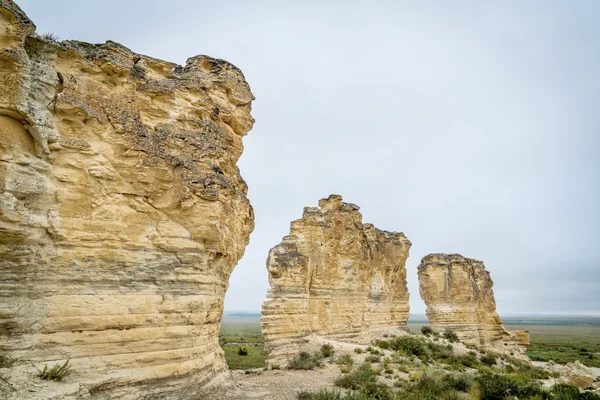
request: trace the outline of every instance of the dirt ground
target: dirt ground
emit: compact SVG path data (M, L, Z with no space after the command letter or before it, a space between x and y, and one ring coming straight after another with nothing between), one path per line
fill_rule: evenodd
M326 388L334 388L333 380L340 375L339 367L334 364L328 364L321 368L314 370L303 371L291 370L275 370L265 371L260 374L248 374L238 371L233 372L236 385L244 394L247 399L282 400L296 400L299 392L306 391L314 391Z

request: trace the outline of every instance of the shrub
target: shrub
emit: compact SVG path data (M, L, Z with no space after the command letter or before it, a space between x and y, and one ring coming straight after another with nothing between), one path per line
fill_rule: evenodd
M356 348L355 347L354 352L358 354L361 354L365 351L361 348Z
M69 365L69 359L67 359L64 364L55 364L52 368L48 369L48 365L46 363L43 370L38 370L38 377L45 380L51 380L60 381L71 373L71 365Z
M412 387L410 387L406 393L398 392L398 399L417 400L455 400L462 399L462 396L445 382L443 377L430 375L431 374L423 374Z
M434 335L435 332L434 331L430 326L426 325L421 327L421 333L426 336L429 336Z
M344 374L348 373L352 371L352 366L341 364L339 366L340 372Z
M373 354L370 355L365 358L366 363L367 362L374 363L377 363L381 361L381 356Z
M348 389L357 390L364 386L368 383L376 383L376 374L371 367L371 364L365 363L353 372L346 375L340 377L335 380L335 385L344 388Z
M333 355L335 352L333 345L329 344L323 344L320 351L321 351L321 354L324 358L333 356Z
M459 339L455 332L454 332L451 330L446 330L444 334L444 338L448 340L452 343L459 342Z
M10 368L15 362L15 360L10 357L4 355L0 355L0 368Z
M409 373L410 371L409 367L405 365L400 365L398 368L398 370L405 373Z
M280 370L281 368L279 364L272 364L271 367L272 370Z
M324 389L314 393L308 392L300 392L298 395L298 400L342 400L343 398L339 391L332 391Z
M350 355L346 354L337 358L336 363L339 365L348 365L350 366L354 364L354 361Z
M480 360L482 364L483 364L490 367L495 365L496 364L497 356L496 356L492 354L488 353L483 356L482 356Z
M538 382L532 381L526 377L511 375L485 374L481 374L475 378L481 393L481 398L488 400L503 400L509 396L515 396L519 398L527 398L538 395L544 396L545 394Z
M468 392L471 388L473 384L472 380L468 376L462 375L457 375L447 374L443 376L442 381L445 386L461 392Z
M382 355L383 353L377 349L373 348L374 347L369 346L366 350L370 353L374 355Z
M600 400L600 395L596 394L592 392L583 392L581 393L577 387L572 386L565 384L556 384L551 389L552 400Z
M454 358L454 353L452 345L445 345L429 342L428 341L427 345L430 351L430 354L433 359L437 361L452 361Z
M386 350L390 348L390 344L388 341L382 340L376 340L375 344L376 346Z
M419 357L428 356L429 352L428 347L422 339L412 336L403 336L392 339L390 342L390 346L392 349L408 355L413 355Z
M394 394L388 386L384 384L373 382L367 382L360 390L356 397L352 398L358 400L394 400Z
M321 360L317 357L312 357L309 353L305 352L301 352L291 360L289 362L287 366L288 369L301 370L310 370L321 365Z
M41 33L40 37L46 40L54 42L58 42L60 40L60 36L53 32L46 32L42 34Z
M241 356L247 356L248 354L248 349L246 347L242 346L240 348L239 346L237 353Z

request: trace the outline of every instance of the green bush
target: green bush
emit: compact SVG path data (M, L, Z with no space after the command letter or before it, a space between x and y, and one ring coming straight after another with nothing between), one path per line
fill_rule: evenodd
M369 363L363 363L359 368L352 372L346 375L340 377L335 380L335 385L344 388L348 389L357 390L364 386L368 383L375 383L377 378L376 379L376 374Z
M242 346L240 348L239 346L237 353L241 356L247 356L248 354L248 349L246 347Z
M497 360L497 356L489 353L488 353L483 356L480 358L481 363L487 366L491 367L495 365Z
M332 391L324 389L314 393L308 392L300 392L298 395L298 400L342 400L344 399L339 391Z
M452 345L444 345L431 342L427 342L427 345L430 351L430 355L434 360L448 363L455 359Z
M374 382L367 382L360 390L358 394L354 397L351 398L354 400L394 400L394 394L389 387L383 384Z
M51 380L60 381L71 373L71 365L69 365L69 359L67 359L64 364L55 364L52 368L48 369L48 365L45 363L43 370L38 370L38 377L45 380Z
M538 382L531 381L527 376L511 375L485 374L481 374L475 378L481 393L481 398L487 400L504 400L507 396L512 396L520 398L527 398L535 396L542 396L543 399L547 395Z
M375 363L379 363L381 360L381 356L379 355L372 354L368 356L365 359L366 362Z
M390 349L390 342L385 340L376 340L375 344L376 346L386 350Z
M426 336L431 336L435 334L435 332L430 326L426 325L421 327L421 333Z
M401 336L391 340L390 345L391 349L395 350L407 355L413 355L420 358L429 356L429 350L424 340L420 338L412 336Z
M596 394L592 392L586 392L580 393L579 389L576 387L564 384L556 384L551 389L552 400L600 400L600 395Z
M464 392L468 392L471 388L473 384L472 379L465 375L459 375L445 374L442 379L442 383L447 387L459 391Z
M296 370L310 370L315 368L321 366L321 360L317 357L312 356L307 352L299 352L288 364L286 368Z
M397 399L402 400L456 400L463 399L462 395L450 386L445 377L427 374L425 374L419 378L414 385L410 387L404 392L397 392Z
M323 358L332 357L335 352L333 345L329 344L323 344L320 351Z
M15 360L8 356L2 355L0 355L0 368L10 368L15 362Z
M355 347L354 352L358 354L361 354L365 351L361 348L356 348Z
M454 332L451 330L446 330L444 333L444 338L448 340L452 343L459 342L459 339L455 332Z
M346 354L337 358L336 363L339 365L348 365L350 366L354 364L354 361L350 355Z

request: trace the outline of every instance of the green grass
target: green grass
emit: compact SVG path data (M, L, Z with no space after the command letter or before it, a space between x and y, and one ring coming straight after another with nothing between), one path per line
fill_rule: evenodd
M263 348L264 343L261 332L260 320L253 318L224 318L221 324L221 330L219 336L219 342L225 353L225 358L230 369L233 370L238 369L245 370L265 367L265 354ZM238 352L241 346L248 351L248 355L240 355Z
M546 361L553 360L561 365L578 360L585 365L592 367L600 367L600 319L596 317L524 317L520 318L504 318L505 326L508 330L528 330L530 334L530 345L527 355L534 361ZM422 318L407 322L409 329L416 334L421 334L421 328L427 324L426 320Z
M244 370L256 368L261 368L265 367L265 354L262 347L258 346L245 346L248 354L243 356L238 353L240 346L236 345L226 345L222 347L225 353L225 358L230 369L232 370L239 369Z
M578 360L585 365L592 367L600 367L600 327L584 326L553 326L549 327L529 327L531 344L528 350L528 356L534 361L546 361L553 360L558 363L563 364Z

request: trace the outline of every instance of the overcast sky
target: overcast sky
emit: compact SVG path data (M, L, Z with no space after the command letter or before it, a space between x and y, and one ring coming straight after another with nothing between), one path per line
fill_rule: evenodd
M288 233L290 221L300 217L304 206L316 206L319 199L335 193L360 206L365 220L384 230L403 231L413 243L407 265L412 312L423 314L425 307L419 295L416 268L422 256L434 252L457 253L484 261L493 278L498 311L502 314L523 313L600 313L600 1L559 1L338 1L56 0L16 0L42 32L54 32L62 38L99 43L112 39L139 53L184 64L186 59L199 53L228 60L242 69L256 97L252 110L257 123L244 141L246 149L239 163L256 215L256 227L245 255L233 273L225 305L228 310L259 311L268 287L265 261L269 250Z

